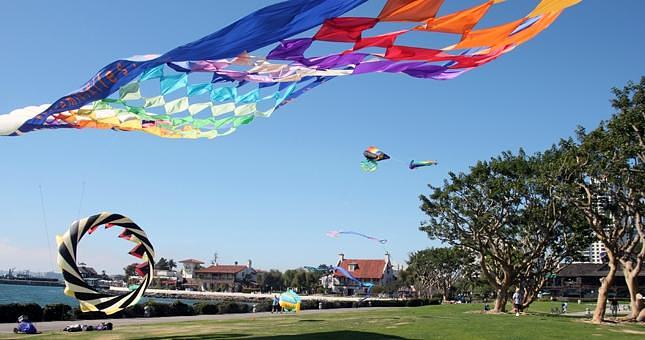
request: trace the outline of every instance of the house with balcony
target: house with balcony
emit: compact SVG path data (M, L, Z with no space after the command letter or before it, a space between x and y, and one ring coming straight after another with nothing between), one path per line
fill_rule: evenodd
M194 259L186 259L178 262L182 264L181 275L181 277L185 279L192 279L195 271L196 270L202 269L201 267L204 263L204 262Z
M337 261L336 266L345 269L353 277L363 283L370 283L376 286L383 286L395 280L394 272L389 253L386 253L384 259L353 259L345 258L345 255L341 253ZM367 294L368 288L359 284L353 280L348 278L338 270L333 273L321 278L321 282L322 286L337 294L348 295L360 295Z
M217 264L201 269L195 270L193 278L202 290L218 291L230 291L241 290L242 288L255 285L257 273L252 267L252 263L250 259L246 265L240 265L236 262L232 265L225 265Z

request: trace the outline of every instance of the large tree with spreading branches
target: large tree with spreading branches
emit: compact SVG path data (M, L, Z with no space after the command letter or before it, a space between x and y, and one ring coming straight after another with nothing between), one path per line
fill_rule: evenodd
M495 312L504 312L509 291L515 284L523 290L523 306L528 306L536 297L548 274L557 270L560 263L587 245L589 232L580 232L587 227L576 209L572 209L552 194L552 179L547 175L549 159L542 154L528 156L522 150L517 154L506 152L488 161L480 161L466 173L449 173L449 177L440 188L431 186L432 192L429 196L421 195L422 204L421 209L428 215L428 220L422 223L421 230L426 232L431 239L436 239L471 251L476 254L482 275L496 291Z
M642 303L639 298L638 276L645 260L645 232L643 220L645 201L645 139L643 135L645 128L645 77L638 83L630 83L623 88L613 90L615 97L612 101L612 105L616 112L609 121L604 121L595 129L589 132L582 128L577 130L577 139L562 140L558 146L553 147L552 152L562 157L559 192L561 196L566 198L583 213L598 240L602 241L606 250L609 272L601 281L596 308L592 320L597 323L603 321L609 289L614 284L616 272L622 269L630 295L631 305L630 319L645 319Z
M445 248L431 248L415 252L410 255L407 271L413 276L414 280L420 284L423 292L429 292L432 288L436 288L442 293L444 302L449 299L451 290L457 281L462 278L466 274L466 270L475 259L468 252L458 248L452 247Z

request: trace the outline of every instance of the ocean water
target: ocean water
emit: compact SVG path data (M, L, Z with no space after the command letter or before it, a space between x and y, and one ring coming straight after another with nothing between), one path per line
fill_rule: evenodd
M53 304L60 303L69 305L73 307L78 307L79 303L76 299L68 296L63 293L64 287L33 286L25 285L16 285L0 284L0 304L17 303L36 303L42 306L49 304ZM155 302L172 303L178 299L154 298ZM201 301L197 300L180 299L183 303L192 304ZM141 299L140 303L149 300L145 297ZM214 301L209 301L203 300L203 302L216 302Z

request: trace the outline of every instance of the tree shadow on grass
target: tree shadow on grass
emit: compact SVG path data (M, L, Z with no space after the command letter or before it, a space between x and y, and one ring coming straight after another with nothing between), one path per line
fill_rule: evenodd
M211 333L194 335L178 336L165 336L153 337L147 336L137 339L151 339L155 340L160 339L179 339L183 340L204 339L243 339L264 340L287 339L350 339L354 340L359 339L382 340L391 339L410 339L402 337L377 333L354 331L333 331L329 332L306 333L295 335L256 336L251 336L247 334L219 333Z
M207 334L191 335L180 335L172 336L168 335L164 336L143 336L139 338L132 338L138 340L149 339L153 340L168 339L192 340L195 339L239 339L248 338L249 334L224 333L205 333Z
M284 335L268 336L250 337L247 339L260 340L287 339L353 339L351 340L360 339L380 340L391 339L411 339L398 336L369 332L351 331L333 331L329 332L307 333L295 335Z

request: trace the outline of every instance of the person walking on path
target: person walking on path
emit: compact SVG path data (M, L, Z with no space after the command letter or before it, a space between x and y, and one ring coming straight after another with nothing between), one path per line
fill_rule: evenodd
M516 314L514 315L519 316L520 314L521 308L522 298L519 287L517 287L514 294L513 293L512 299L514 307L515 312Z

